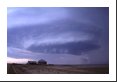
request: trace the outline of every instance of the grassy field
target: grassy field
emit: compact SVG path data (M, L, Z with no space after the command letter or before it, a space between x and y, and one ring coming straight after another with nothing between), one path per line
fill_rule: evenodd
M109 66L107 65L102 66L104 65L99 66L101 65L97 66L91 65L92 66L82 65L48 65L44 66L36 65L27 65L23 64L25 65L21 64L7 64L7 73L10 74L109 74Z

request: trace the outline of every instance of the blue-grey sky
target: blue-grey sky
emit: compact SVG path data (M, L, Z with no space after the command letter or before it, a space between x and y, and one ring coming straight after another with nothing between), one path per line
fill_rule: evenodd
M109 62L109 8L107 7L8 7L7 10L7 47L8 47L7 51L8 55L7 54L9 62L10 61L16 61L31 60L35 60L44 59L48 61L48 63L59 64L108 64Z

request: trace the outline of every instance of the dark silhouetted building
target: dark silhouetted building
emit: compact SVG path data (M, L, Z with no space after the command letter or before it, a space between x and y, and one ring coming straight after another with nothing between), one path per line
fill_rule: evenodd
M38 63L35 61L28 61L27 64L33 64L33 65Z
M46 61L42 59L41 58L38 62L39 65L47 65L47 61Z

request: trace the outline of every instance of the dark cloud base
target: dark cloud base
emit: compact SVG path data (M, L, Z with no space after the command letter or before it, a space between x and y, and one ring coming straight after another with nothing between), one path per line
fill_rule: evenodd
M55 54L53 53L58 54L68 54L77 55L81 55L82 52L85 52L95 50L100 48L100 46L96 44L91 43L91 41L84 41L80 42L73 42L61 44L46 45L38 45L40 46L36 45L33 45L28 48L28 50L35 52L50 53Z

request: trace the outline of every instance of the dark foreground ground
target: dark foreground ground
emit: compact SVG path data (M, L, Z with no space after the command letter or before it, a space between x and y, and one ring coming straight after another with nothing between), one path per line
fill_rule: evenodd
M109 66L107 65L89 65L91 66L87 65L89 66L83 65L73 65L75 66L71 65L48 65L44 66L36 65L30 65L16 64L7 64L7 74L109 74Z

